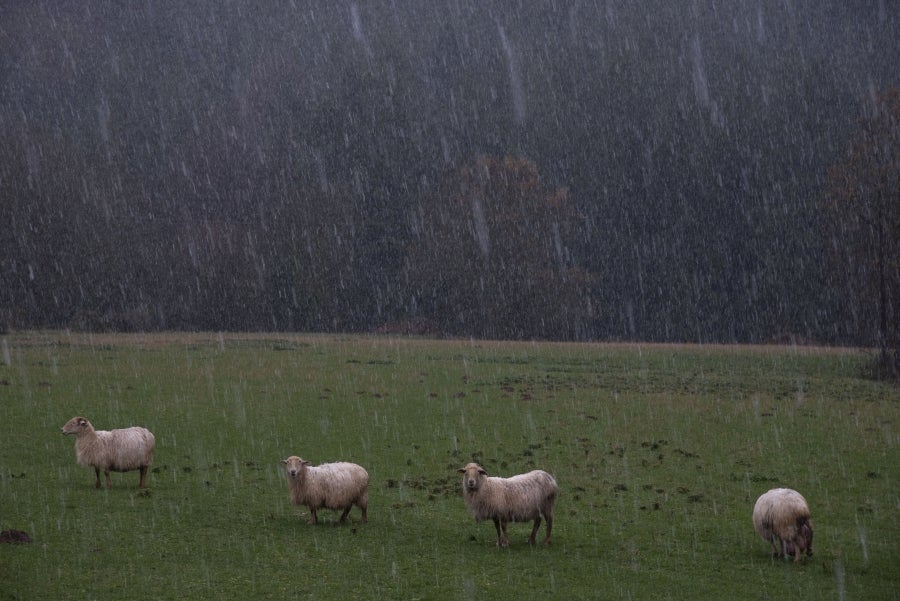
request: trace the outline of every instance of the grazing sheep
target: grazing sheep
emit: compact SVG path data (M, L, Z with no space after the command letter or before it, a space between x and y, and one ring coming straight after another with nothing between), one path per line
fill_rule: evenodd
M558 486L553 476L542 470L537 470L507 478L489 477L484 469L478 463L470 463L457 471L463 475L462 483L464 499L469 509L477 521L492 519L497 532L497 546L508 547L507 523L512 522L524 522L535 520L528 542L533 545L543 517L546 521L546 536L542 544L550 544L553 521L553 510L558 494Z
M306 505L310 512L309 524L317 524L317 510L321 508L334 509L344 509L339 522L344 522L355 503L362 511L361 523L367 523L368 482L369 476L365 469L356 464L347 462L328 463L315 466L297 456L291 456L281 461L288 479L292 505Z
M144 489L146 475L152 460L155 444L154 434L142 427L133 427L108 431L96 431L85 417L75 416L61 428L64 435L72 434L76 435L76 456L78 464L85 467L94 467L96 475L96 487L101 488L100 475L101 469L105 473L107 489L111 488L110 471L125 472L140 469L140 478L139 487Z
M808 556L812 556L813 530L810 511L804 497L794 490L785 488L771 489L759 497L754 507L752 518L755 529L763 539L771 544L773 557L788 557L793 554L795 561L799 561L801 553L805 551Z

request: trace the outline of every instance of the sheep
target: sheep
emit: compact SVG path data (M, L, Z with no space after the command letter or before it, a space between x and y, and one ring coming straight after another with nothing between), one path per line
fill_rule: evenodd
M486 470L476 463L470 463L456 471L463 474L462 484L465 503L477 521L489 519L493 520L497 534L497 546L503 548L509 545L507 526L509 522L524 522L535 520L528 542L533 545L543 517L546 521L546 535L543 541L544 545L550 545L553 520L553 510L558 494L558 486L554 477L542 470L536 470L506 478L488 476Z
M760 536L771 544L773 557L785 557L794 556L794 562L799 561L801 553L805 550L807 556L812 556L813 529L810 511L804 497L796 491L788 488L777 488L770 490L759 497L754 507L752 518L755 529ZM776 542L780 540L780 547Z
M74 434L77 438L75 447L77 463L84 467L94 467L96 476L95 488L101 488L100 471L104 470L107 490L111 488L110 471L123 472L140 470L139 488L145 488L147 471L152 461L155 445L155 436L144 427L132 427L108 431L96 430L86 418L77 415L67 422L61 429L64 435Z
M297 456L290 456L282 461L288 481L291 501L295 505L306 505L310 512L309 524L317 524L317 512L319 508L336 509L344 509L339 521L343 524L355 503L362 511L361 524L367 523L368 486L369 476L366 470L357 464L346 462L329 463L313 466L307 461Z

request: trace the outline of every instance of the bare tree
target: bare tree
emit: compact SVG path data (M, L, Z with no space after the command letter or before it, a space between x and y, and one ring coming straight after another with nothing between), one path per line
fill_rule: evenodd
M879 371L896 379L900 378L900 88L891 88L867 102L858 129L852 137L846 159L830 169L828 193L826 199L826 216L834 254L834 281L847 287L859 315L864 338L875 339L880 350Z

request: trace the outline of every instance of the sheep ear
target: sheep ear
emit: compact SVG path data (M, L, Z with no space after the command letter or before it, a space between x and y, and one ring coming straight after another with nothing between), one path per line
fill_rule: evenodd
M486 469L479 467L478 472L482 475L487 475Z
M456 471L461 474L464 474L466 470L464 469L466 468L458 468Z
M77 425L83 426L87 424L87 420L84 418L79 418L77 423L79 424Z
M285 465L287 464L287 460L286 459L282 459L281 461L280 459L280 463Z
M301 465L306 466L312 465L311 464L311 462L306 460L301 460Z

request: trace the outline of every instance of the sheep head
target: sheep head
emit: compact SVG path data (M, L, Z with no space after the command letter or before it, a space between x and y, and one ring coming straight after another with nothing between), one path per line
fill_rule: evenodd
M795 542L801 553L805 551L808 556L813 556L812 544L813 540L813 533L812 524L807 520L803 520L802 524L799 525L798 532Z
M93 428L90 422L85 417L77 416L69 420L61 429L62 434L67 435L73 434L77 436L84 432L92 430Z
M297 456L291 456L281 461L281 462L285 467L285 474L292 480L301 481L308 465L311 463Z
M484 477L487 476L486 470L476 463L469 463L463 468L457 469L458 473L464 474L463 481L464 490L471 492L477 491L480 487Z

